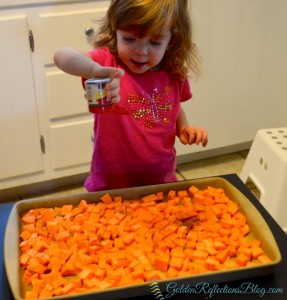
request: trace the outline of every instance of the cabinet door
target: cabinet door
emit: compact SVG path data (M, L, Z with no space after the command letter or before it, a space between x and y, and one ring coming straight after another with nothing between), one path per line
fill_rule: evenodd
M92 139L93 131L93 115L88 112L88 108L80 78L66 74L55 67L53 60L54 53L60 48L64 46L70 46L84 51L92 48L86 40L85 29L89 27L97 28L92 19L101 19L105 14L110 1L92 3L87 3L79 5L60 6L55 10L49 10L41 12L38 16L38 21L37 40L39 44L41 59L44 75L43 82L46 92L43 96L47 105L48 118L47 122L51 147L51 162L50 167L58 174L66 174L72 175L83 169L85 165L87 172L89 169L93 147Z
M29 31L27 19L25 15L18 15L16 16L0 17L0 39L1 43L0 68L1 72L0 95L0 139L1 143L0 148L0 188L4 188L8 185L6 179L18 178L22 175L43 172L43 167L42 154L40 144L40 137L34 88L31 53L29 42Z
M192 101L188 101L183 104L190 123L207 129L210 137L208 147L186 147L178 142L177 154L182 155L192 153L189 159L196 157L193 153L204 152L217 155L231 151L238 151L248 148L259 129L268 128L278 128L287 126L287 63L286 55L287 51L286 33L287 29L287 0L281 0L274 1L264 0L243 1L239 0L233 1L226 0L216 1L191 0L191 13L194 24L194 38L202 57L203 76L191 82L194 97Z
M95 26L92 19L99 19L105 15L105 10L102 8L98 10L92 9L77 9L73 6L48 13L43 13L39 15L39 22L37 39L40 49L41 61L43 64L45 76L45 84L47 91L47 97L49 116L50 120L61 119L59 118L74 116L81 114L87 113L87 104L84 97L84 91L81 85L80 78L65 74L58 69L54 67L53 56L58 49L64 46L70 46L84 51L92 49L86 40L85 31L87 27Z

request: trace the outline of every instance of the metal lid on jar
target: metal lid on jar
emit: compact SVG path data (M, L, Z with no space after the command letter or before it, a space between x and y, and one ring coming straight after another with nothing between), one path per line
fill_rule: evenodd
M97 84L101 83L102 84L106 84L112 81L112 78L89 78L91 79L87 79L86 82L86 83L91 84Z

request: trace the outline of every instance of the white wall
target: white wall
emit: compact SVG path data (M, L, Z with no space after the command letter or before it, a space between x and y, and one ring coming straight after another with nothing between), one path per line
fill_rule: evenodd
M191 81L192 88L194 95L193 99L184 105L190 123L207 129L209 133L209 145L204 151L201 147L190 147L177 144L178 155L193 153L200 153L207 156L214 150L224 147L241 150L240 145L252 141L258 129L262 128L281 127L287 127L287 0L190 0L194 34L195 41L199 47L203 61L203 75L198 81Z

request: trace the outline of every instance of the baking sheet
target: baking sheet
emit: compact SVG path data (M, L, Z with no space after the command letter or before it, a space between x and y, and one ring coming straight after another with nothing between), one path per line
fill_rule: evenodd
M259 276L271 273L276 265L281 261L281 255L272 233L259 211L255 207L238 189L225 179L218 177L212 177L210 178L196 179L172 183L116 190L80 194L49 198L38 198L20 201L14 205L10 214L5 233L4 248L4 260L8 279L13 295L16 300L20 300L24 299L24 294L19 261L20 252L19 247L19 237L21 226L20 215L29 210L42 207L50 207L61 206L67 204L77 205L81 199L85 199L88 203L98 202L101 196L108 193L113 197L119 195L126 199L131 199L140 198L146 195L155 193L159 191L167 192L171 190L179 190L188 189L192 184L201 189L211 186L218 188L223 188L228 197L239 204L239 209L246 217L251 232L250 234L261 241L264 252L271 258L271 262L263 265L199 274L172 279L158 281L160 288L165 291L167 283L172 281L179 284L186 283L190 285L200 282L207 282L211 284ZM105 300L128 299L128 298L152 294L148 283L126 286L74 295L53 297L48 299L98 299Z

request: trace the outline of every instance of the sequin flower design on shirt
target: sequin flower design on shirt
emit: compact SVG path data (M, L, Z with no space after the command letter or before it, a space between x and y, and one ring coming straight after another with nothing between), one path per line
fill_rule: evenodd
M130 111L134 117L143 127L148 128L153 128L156 124L160 122L164 124L170 123L170 119L173 106L170 100L171 86L166 86L161 92L156 88L153 89L151 95L147 92L143 92L142 95L137 95L129 94L128 99L129 107Z

